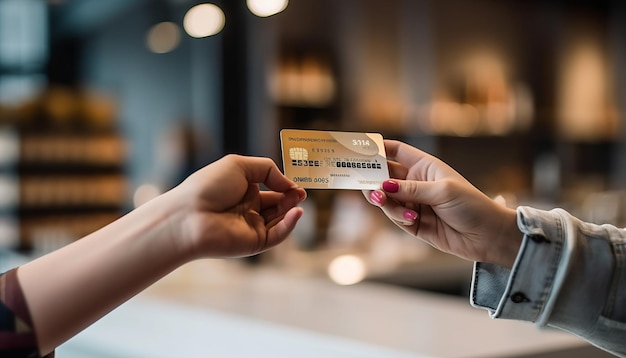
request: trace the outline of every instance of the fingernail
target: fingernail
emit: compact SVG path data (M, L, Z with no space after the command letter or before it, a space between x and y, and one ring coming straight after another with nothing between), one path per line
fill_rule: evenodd
M416 212L412 210L405 210L403 214L403 216L404 218L412 221L416 220L418 215L417 212Z
M382 203L383 194L379 191L372 191L370 194L370 199L375 203L380 206Z
M399 189L399 183L393 180L387 180L382 183L382 188L387 192L394 193L398 191Z

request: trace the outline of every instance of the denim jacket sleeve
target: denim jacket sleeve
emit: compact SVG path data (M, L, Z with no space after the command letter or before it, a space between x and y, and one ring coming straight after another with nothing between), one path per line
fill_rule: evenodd
M473 306L487 309L492 318L513 319L533 322L540 326L551 326L570 332L611 353L626 357L626 230L609 225L597 225L583 222L561 209L545 211L528 207L519 207L517 211L518 225L524 236L517 258L511 270L497 265L477 262L474 266L474 273L470 300Z

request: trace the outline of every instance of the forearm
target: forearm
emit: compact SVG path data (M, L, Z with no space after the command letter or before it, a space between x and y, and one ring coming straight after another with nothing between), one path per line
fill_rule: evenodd
M172 234L167 222L172 215L182 215L175 197L167 193L135 210L105 227L63 248L20 267L18 271L18 276L32 316L40 348L44 355L107 313L188 260L189 256Z

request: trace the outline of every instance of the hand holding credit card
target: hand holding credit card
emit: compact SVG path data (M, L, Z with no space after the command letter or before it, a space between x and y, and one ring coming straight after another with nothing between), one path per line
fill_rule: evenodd
M284 174L304 189L333 189L372 190L380 188L382 181L389 179L389 175L383 139L382 135L377 133L347 132L308 130L284 129L280 131Z

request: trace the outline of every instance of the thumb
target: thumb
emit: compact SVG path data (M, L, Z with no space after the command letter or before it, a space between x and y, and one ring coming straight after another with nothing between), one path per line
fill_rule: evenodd
M447 180L431 181L401 180L393 179L382 182L382 188L389 197L401 202L407 203L424 204L434 206L450 200L451 198L451 187L452 182Z

